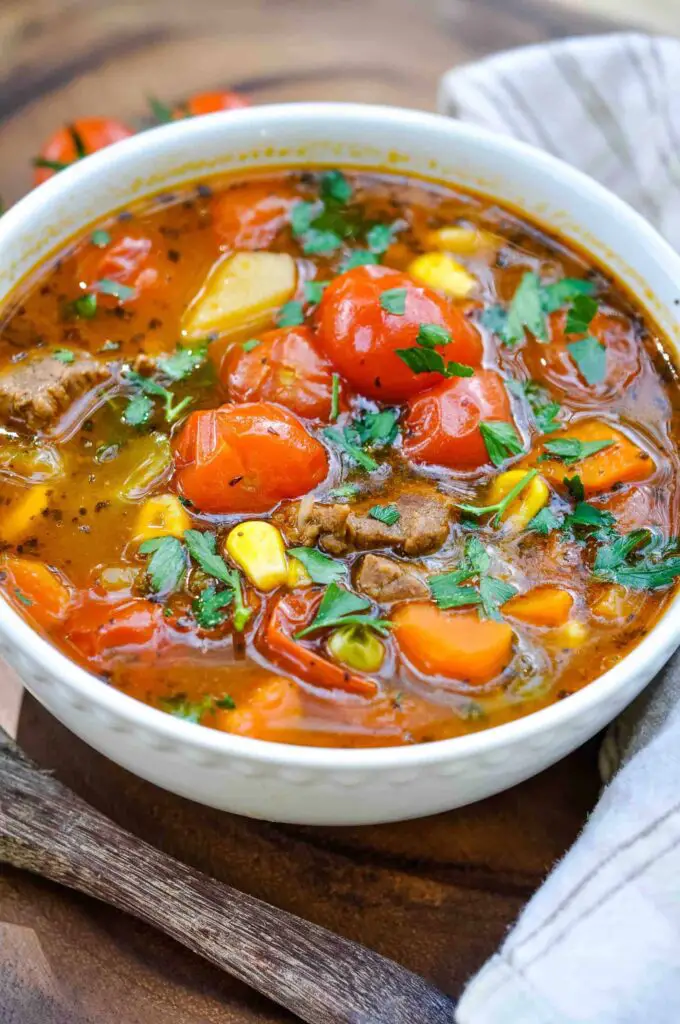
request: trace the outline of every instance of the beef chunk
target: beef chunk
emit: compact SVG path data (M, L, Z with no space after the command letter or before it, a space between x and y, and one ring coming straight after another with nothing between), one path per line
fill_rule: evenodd
M53 356L35 352L24 360L10 367L0 374L0 418L25 425L32 430L44 430L55 424L75 400L97 385L108 379L111 375L108 367L85 354L75 354L75 359L70 363L61 361Z
M427 494L414 492L405 494L395 501L401 517L391 527L363 513L353 511L349 505L312 503L308 508L304 502L290 507L282 514L279 521L288 537L295 543L309 546L317 544L330 553L340 555L353 550L366 550L374 548L392 548L411 556L423 555L438 550L446 540L449 532L450 500L433 491Z
M362 560L355 581L356 588L372 600L381 603L387 603L413 599L429 598L429 590L425 582L406 565L388 558L368 553Z

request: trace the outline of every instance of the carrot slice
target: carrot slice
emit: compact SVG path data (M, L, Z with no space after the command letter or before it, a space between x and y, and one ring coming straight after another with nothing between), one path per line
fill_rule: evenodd
M475 684L486 683L501 673L512 658L513 632L507 623L479 619L475 613L442 610L431 604L420 602L411 602L400 607L393 616L394 636L401 651L416 669L428 675L468 681Z
M259 739L294 743L300 741L296 737L302 715L302 705L299 686L290 679L274 676L262 683L246 701L233 710L217 710L212 720L208 719L203 723L219 730Z
M540 463L541 474L556 487L564 488L563 480L576 474L582 479L586 497L610 491L617 484L646 480L655 471L655 464L651 456L622 433L604 421L586 421L558 434L548 437L546 441L573 439L584 442L611 441L609 446L594 454L571 464L555 459L549 459ZM536 462L538 456L544 453L542 448L531 461Z
M72 599L71 592L59 576L40 561L8 556L0 565L0 573L5 575L5 592L13 605L19 610L30 615L42 628L48 629L65 619Z
M550 627L562 625L568 620L573 603L573 599L569 592L560 588L548 586L542 586L533 589L527 593L513 598L504 605L503 612L529 624Z
M335 689L366 697L373 697L377 692L377 684L371 679L352 674L340 665L333 663L304 644L294 640L293 636L311 622L323 594L317 590L304 593L291 593L279 599L274 606L260 641L261 649L264 655L277 666L292 673L314 685L327 689Z

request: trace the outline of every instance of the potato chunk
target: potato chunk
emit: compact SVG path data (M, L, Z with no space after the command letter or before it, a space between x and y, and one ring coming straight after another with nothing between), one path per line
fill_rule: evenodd
M259 252L237 252L218 263L210 272L202 288L185 312L182 325L182 333L186 338L195 339L214 333L224 336L243 331L256 331L270 325L278 308L295 294L297 274L295 262L289 254Z

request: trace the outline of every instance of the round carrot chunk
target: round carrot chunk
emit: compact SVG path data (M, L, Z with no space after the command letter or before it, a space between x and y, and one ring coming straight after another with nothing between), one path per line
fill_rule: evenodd
M531 625L552 627L562 625L568 620L573 604L573 598L569 592L560 588L548 586L541 586L533 589L527 593L513 598L504 605L504 613Z
M15 557L7 557L0 565L0 572L5 577L5 592L17 609L27 614L46 630L65 619L72 600L71 592L57 574L40 561Z

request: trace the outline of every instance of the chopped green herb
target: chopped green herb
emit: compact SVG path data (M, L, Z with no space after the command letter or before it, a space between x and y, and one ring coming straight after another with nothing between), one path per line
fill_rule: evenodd
M326 589L313 622L307 627L295 634L295 639L299 639L319 630L337 626L352 625L362 625L374 630L381 635L386 635L391 626L390 620L382 620L366 613L370 606L369 601L332 582Z
M78 317L84 319L91 319L97 314L97 296L93 293L87 293L74 300L71 306L74 314Z
M551 398L548 392L539 385L532 381L508 380L507 386L511 393L516 397L525 401L528 405L535 423L541 433L550 433L560 428L560 423L556 418L561 410L560 404Z
M589 504L584 501L579 501L576 505L573 512L566 517L564 521L564 527L593 527L610 529L615 524L615 517L608 511Z
M513 424L503 421L482 421L479 426L490 460L496 466L500 466L508 458L514 455L520 454L523 450L522 442Z
M57 349L52 352L52 357L58 361L65 364L72 364L75 360L75 355L70 349Z
M252 610L245 605L243 598L240 575L237 570L229 568L222 557L218 555L216 550L217 540L215 534L205 531L191 530L185 530L184 537L190 555L207 574L219 580L232 590L234 595L234 606L233 619L234 627L238 632L242 631L252 615Z
M214 699L208 696L195 701L190 701L184 693L172 697L159 699L159 704L162 710L176 717L199 725L202 716L214 708Z
M304 286L305 300L311 304L317 304L321 301L325 289L329 282L327 281L307 281Z
M653 543L649 544L651 533L643 528L617 538L613 543L599 548L592 571L597 578L615 582L634 590L651 590L669 586L680 576L680 557L670 556L664 547L659 548ZM631 562L631 557L637 552L641 555L640 559Z
M600 547L596 556L593 569L596 575L605 575L621 567L633 552L649 541L650 535L648 530L642 528L632 531L626 535L620 536L609 545Z
M310 228L306 233L302 243L303 252L308 255L323 254L330 254L342 245L342 238L333 230L314 228Z
M471 377L474 373L474 369L470 366L453 361L445 361L441 354L429 348L415 346L411 348L395 350L395 354L416 374L434 372L441 373L445 378L460 377Z
M497 525L501 520L505 511L510 505L538 474L538 470L532 469L527 472L500 502L487 506L476 506L462 503L457 506L459 509L469 515L477 517L481 517L488 514L494 514L490 525Z
M253 338L247 340L242 343L242 348L244 352L249 352L251 351L261 344L261 340Z
M297 559L302 563L314 583L326 585L338 581L347 577L348 569L347 565L322 553L318 549L310 547L296 547L288 550L288 554Z
M174 121L174 116L172 108L154 96L149 96L148 101L153 117L158 124L165 124Z
M352 186L344 174L338 170L330 170L322 174L321 179L321 195L324 200L331 200L341 204L348 203L352 195Z
M340 267L341 272L345 272L360 266L379 264L378 257L372 252L366 250L356 249L343 261Z
M585 489L581 477L577 474L572 477L565 476L562 482L574 499L578 502L584 500L585 496Z
M113 280L107 278L103 278L92 285L93 289L103 294L110 295L117 298L120 302L125 302L135 297L136 293L135 289Z
M155 381L135 371L127 370L123 376L123 380L140 391L143 396L157 396L163 398L165 419L169 423L173 423L193 400L191 396L187 396L176 404L173 393ZM132 399L125 412L123 418L128 424L137 426L147 421L154 408L148 399L146 406L136 397ZM144 416L145 407L147 411Z
M387 312L394 315L404 315L405 311L407 294L407 288L397 288L386 289L380 296L380 304L382 309Z
M561 525L561 521L550 508L544 507L530 520L527 526L527 530L536 532L543 535L547 535L551 532L557 529Z
M147 423L150 419L154 410L154 405L152 400L146 394L138 394L131 399L124 411L122 417L125 423L131 426L138 427Z
M341 431L334 428L326 428L323 432L325 438L335 444L356 462L360 467L368 472L372 472L378 469L378 463L370 456L356 443L359 439L355 432L350 428L346 427Z
M31 598L27 595L18 587L14 587L14 593L18 600L23 604L28 607L32 606L34 602Z
M581 334L587 331L598 310L598 301L587 295L579 295L574 299L573 304L567 315L565 330L567 334Z
M507 310L498 305L488 308L482 315L482 323L508 345L513 345L524 340L527 329L540 341L548 341L548 332L545 316L581 296L591 295L595 290L595 286L590 282L569 278L565 278L550 285L542 285L538 276L530 271L524 274Z
M108 231L101 229L97 229L92 232L90 240L93 245L98 248L105 248L111 243L112 239Z
M367 231L366 236L366 243L370 251L378 255L384 254L392 243L394 230L394 225L376 224Z
M428 582L432 595L439 608L445 609L480 603L484 614L489 618L500 619L499 607L517 592L514 586L494 577L487 575L491 562L488 552L478 537L470 537L466 544L464 561L461 569L433 576ZM462 585L474 577L479 577L479 586Z
M437 575L429 579L428 583L432 596L439 608L443 610L481 603L481 597L478 591L474 586L460 585L456 578L458 574L454 572Z
M566 277L556 282L542 287L542 303L545 313L551 313L556 311L566 304L574 301L581 296L591 296L596 292L596 286L591 281Z
M192 604L192 610L199 626L206 629L214 629L225 621L227 607L233 602L234 594L232 589L217 591L210 586L203 589Z
M218 698L215 702L216 707L223 710L233 710L236 708L236 704L232 697L228 695L225 695L220 698Z
M610 440L583 442L575 438L560 438L544 442L543 447L546 454L539 457L540 461L546 461L546 459L556 459L561 461L566 465L571 465L597 453L611 446L614 442Z
M399 410L395 408L388 408L377 412L367 412L353 421L352 428L358 436L361 445L376 446L384 446L392 444L396 438L398 433Z
M336 373L332 373L331 405L330 416L330 420L334 421L338 418L339 412L340 388L340 376Z
M334 500L341 500L352 501L360 492L360 488L354 484L346 483L330 490L328 496Z
M299 201L292 207L290 222L293 235L297 237L304 235L311 227L314 220L322 213L324 208L322 203L318 201L311 202L305 201Z
M163 357L158 360L158 366L164 375L175 381L179 381L188 377L206 362L208 354L207 343L183 346L178 345L175 353L167 357Z
M387 526L395 525L401 517L399 510L395 504L389 504L384 506L377 505L372 507L368 512L368 516L382 523Z
M303 303L295 300L291 300L280 307L277 318L277 325L281 327L288 326L297 326L304 323L305 317Z
M500 607L517 593L517 588L503 580L491 576L483 575L480 580L479 589L483 611L486 617L497 620L501 620Z
M605 346L595 337L589 335L581 340L569 343L567 347L569 353L579 370L588 385L593 385L601 382L605 379L607 370L607 359Z
M416 343L421 346L428 348L433 348L446 345L450 343L452 339L450 331L446 328L440 325L432 323L420 323Z
M180 586L186 570L186 559L183 545L176 537L164 536L159 538L154 538L144 541L139 548L140 554L151 554L146 569L152 591L157 594L168 594L177 590Z

